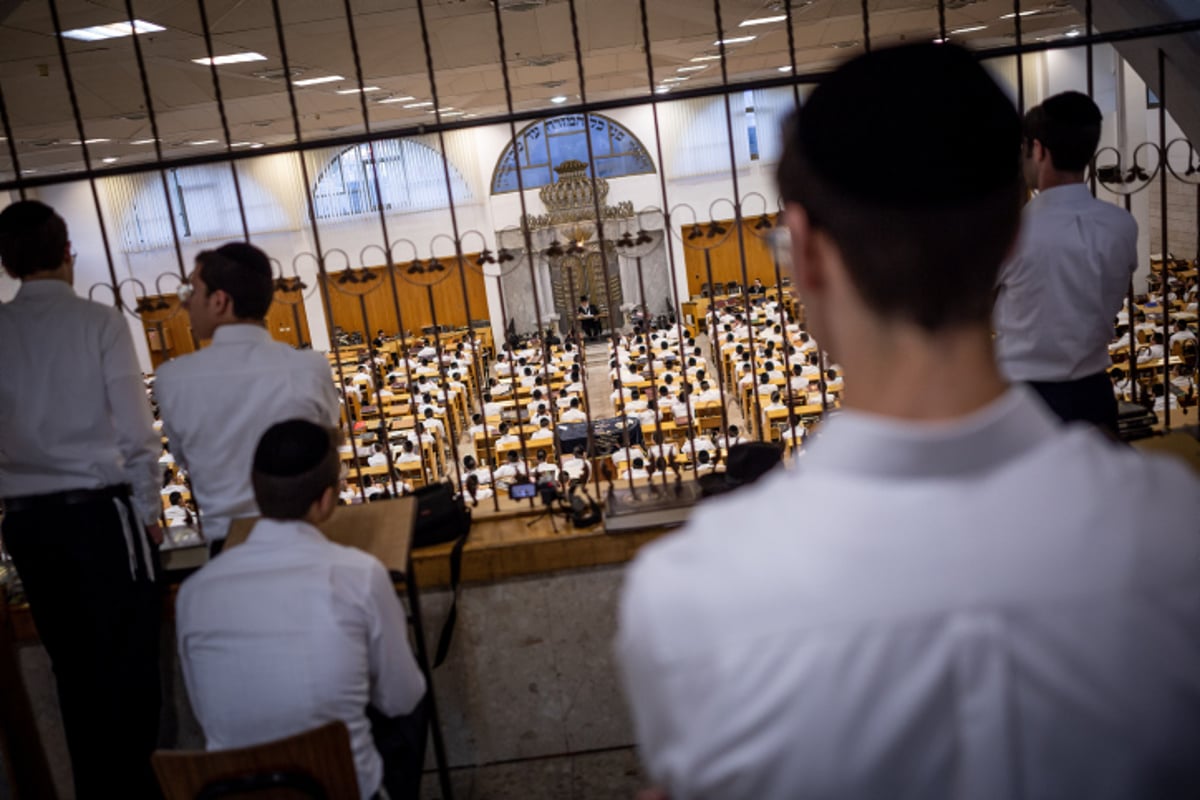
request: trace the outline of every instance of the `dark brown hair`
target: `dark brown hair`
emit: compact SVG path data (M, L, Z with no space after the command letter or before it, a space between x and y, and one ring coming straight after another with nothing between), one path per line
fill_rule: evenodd
M35 273L55 269L63 263L68 241L67 227L63 219L49 206L33 199L14 203L0 213L0 257L6 270L16 278L23 279Z
M270 262L263 250L244 242L231 242L215 250L206 250L197 255L196 260L201 276L210 293L217 290L225 291L232 299L235 316L241 319L261 320L265 318L273 298L274 286Z

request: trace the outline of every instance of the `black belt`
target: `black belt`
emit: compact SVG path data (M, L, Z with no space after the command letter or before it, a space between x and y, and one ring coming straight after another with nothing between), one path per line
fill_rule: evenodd
M6 513L11 513L42 510L49 508L92 503L118 498L130 497L131 491L130 484L118 484L97 489L80 489L44 494L5 498L3 504Z

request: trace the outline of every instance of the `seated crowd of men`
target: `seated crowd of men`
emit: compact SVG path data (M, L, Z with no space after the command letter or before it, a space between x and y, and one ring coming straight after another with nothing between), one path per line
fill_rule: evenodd
M1161 274L1155 270L1151 273L1146 293L1135 296L1132 319L1128 299L1116 316L1113 339L1108 348L1113 363L1109 373L1116 399L1142 405L1161 415L1163 411L1182 412L1186 418L1197 404L1197 379L1200 375L1200 361L1197 357L1197 294L1200 283L1196 273L1197 262L1171 261L1167 279L1168 290L1164 299ZM1164 329L1164 316L1170 315Z

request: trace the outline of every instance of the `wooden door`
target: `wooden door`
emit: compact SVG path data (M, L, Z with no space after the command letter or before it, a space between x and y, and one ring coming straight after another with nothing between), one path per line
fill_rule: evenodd
M192 334L190 320L185 309L181 308L177 294L146 297L146 305L165 303L167 308L145 310L140 313L153 368L172 358L193 352L197 349Z

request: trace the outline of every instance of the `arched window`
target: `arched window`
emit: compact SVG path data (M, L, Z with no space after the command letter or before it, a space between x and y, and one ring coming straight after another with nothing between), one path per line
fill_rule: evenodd
M430 210L448 207L450 203L442 156L437 150L424 144L406 139L393 139L375 142L373 155L378 171L379 187L385 211L410 212ZM370 145L363 143L342 150L328 164L318 177L314 194L317 218L340 218L375 212L379 209ZM468 185L452 163L449 172L455 205L472 200Z
M517 170L519 157L520 175L525 189L537 188L554 182L554 167L571 158L588 164L588 140L590 136L595 165L593 177L611 178L655 172L654 163L638 138L618 123L602 115L589 114L585 124L584 114L569 114L535 122L520 131L498 160L493 175L491 192L495 194L518 190Z

